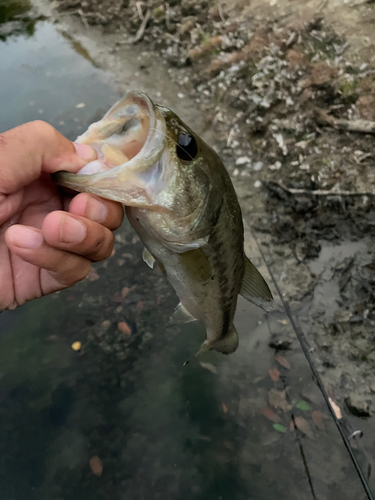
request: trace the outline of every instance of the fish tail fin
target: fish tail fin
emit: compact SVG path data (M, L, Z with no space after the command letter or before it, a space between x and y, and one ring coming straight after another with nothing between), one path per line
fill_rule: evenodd
M239 339L237 331L235 327L232 323L228 332L226 336L219 340L212 341L206 340L194 356L196 357L208 350L215 350L224 354L229 354L234 352L237 348L239 343ZM191 358L185 362L184 365L188 364L192 358Z

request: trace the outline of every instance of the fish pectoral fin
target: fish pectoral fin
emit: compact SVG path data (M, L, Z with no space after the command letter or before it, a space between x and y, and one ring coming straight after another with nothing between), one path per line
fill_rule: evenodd
M274 306L274 302L272 294L267 284L262 276L256 268L245 255L245 271L241 287L240 294L246 299L268 312L272 310Z
M209 236L205 236L207 237L200 238L188 243L182 243L163 240L163 244L170 250L176 253L184 253L189 251L192 250L198 249L205 245L208 242Z
M175 309L175 310L166 326L168 327L174 325L186 324L197 320L195 317L190 314L182 304L181 302L180 302Z
M151 253L145 248L144 247L142 254L142 258L145 263L152 269L153 269L155 261L155 260Z
M194 358L205 352L209 350L215 350L224 354L228 354L232 353L237 350L239 343L239 339L237 331L234 325L232 324L228 333L226 336L218 340L205 340L199 349L194 356ZM185 362L184 365L188 364L192 358L191 358Z

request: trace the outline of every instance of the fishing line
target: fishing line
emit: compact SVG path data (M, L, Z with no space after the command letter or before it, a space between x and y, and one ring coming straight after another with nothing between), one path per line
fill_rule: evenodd
M349 441L342 428L340 422L335 413L330 403L329 398L319 374L315 368L301 331L294 321L288 302L284 300L277 282L272 270L265 257L265 255L256 237L249 224L247 223L250 231L255 241L259 251L265 263L271 278L282 303L287 316L299 342L318 386L323 396L337 428L351 459L369 500L375 500L367 481L349 442Z

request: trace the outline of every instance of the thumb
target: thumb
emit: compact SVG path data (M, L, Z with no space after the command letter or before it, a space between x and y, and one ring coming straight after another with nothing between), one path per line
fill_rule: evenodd
M61 170L76 172L89 161L94 160L97 156L95 150L88 145L74 144L57 131L54 127L43 121L34 121L22 125L0 134L0 194L11 194L29 184L40 176L42 172L51 173Z

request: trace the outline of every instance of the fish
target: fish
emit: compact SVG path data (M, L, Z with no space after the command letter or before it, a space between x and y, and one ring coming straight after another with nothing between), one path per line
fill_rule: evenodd
M88 192L123 203L128 219L144 245L143 260L152 269L156 262L174 289L180 300L167 326L202 321L206 327L206 337L196 355L208 350L229 354L237 349L239 342L238 334L233 322L239 294L269 312L273 307L273 297L267 283L244 252L244 228L241 210L236 193L227 170L217 153L209 146L170 109L155 103L144 93L133 90L111 107L101 120L90 125L75 142L92 145L99 157L85 166L78 173L58 172L52 175L55 183L79 192Z

